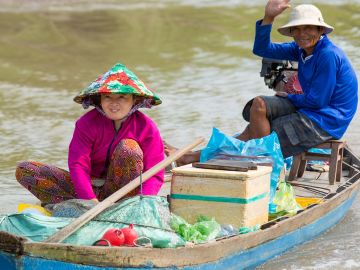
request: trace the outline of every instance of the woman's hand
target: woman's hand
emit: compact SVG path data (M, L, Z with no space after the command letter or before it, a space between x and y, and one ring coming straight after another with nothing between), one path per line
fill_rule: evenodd
M291 5L289 4L290 0L269 0L265 8L265 14L262 23L262 25L270 24L274 21L275 17L282 13L285 9L289 8Z
M94 202L96 203L100 203L99 202L97 198L94 198L90 200Z

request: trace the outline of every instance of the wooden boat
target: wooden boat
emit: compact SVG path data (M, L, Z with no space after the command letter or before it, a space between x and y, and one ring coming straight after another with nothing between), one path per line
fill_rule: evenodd
M347 148L344 155L344 169L341 182L330 186L325 172L318 180L319 173L307 172L303 178L297 180L294 185L297 195L315 197L313 191L327 190L327 194L323 194L321 203L311 204L293 216L284 216L266 223L262 225L260 230L245 234L238 235L204 244L175 248L160 249L140 247L110 247L78 246L56 243L30 242L23 238L0 231L0 263L1 269L68 269L84 270L97 269L147 269L151 268L160 269L243 269L253 268L301 243L311 240L340 222L347 212L358 194L360 183L360 160Z

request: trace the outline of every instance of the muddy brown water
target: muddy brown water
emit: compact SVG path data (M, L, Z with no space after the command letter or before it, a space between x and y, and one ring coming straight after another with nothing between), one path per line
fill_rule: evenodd
M74 121L85 111L71 100L77 92L116 62L124 63L140 77L163 98L163 104L151 110L143 110L156 121L165 140L180 147L184 146L200 135L209 138L213 126L230 135L244 128L246 124L241 116L242 108L248 99L258 94L274 94L265 85L259 75L261 60L251 54L255 20L262 18L264 1L217 1L205 0L93 1L8 1L0 0L0 177L1 213L14 212L19 202L36 202L30 194L17 184L14 174L16 163L21 160L36 160L67 168L67 150L74 126ZM268 262L258 269L360 269L360 235L358 229L360 224L359 197L344 220L337 226L316 239ZM360 1L312 1L323 10L325 20L336 28L329 37L346 51L358 75L360 70ZM360 153L360 122L358 113L344 136L355 152ZM275 28L286 21L285 15L274 24ZM273 40L282 41L288 40L274 33ZM291 1L295 4L305 1Z

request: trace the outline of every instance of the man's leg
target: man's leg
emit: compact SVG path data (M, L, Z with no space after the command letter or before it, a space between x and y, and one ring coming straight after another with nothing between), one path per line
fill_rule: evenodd
M256 97L253 101L250 110L250 121L249 125L247 125L244 131L238 136L236 138L243 141L247 141L251 139L260 138L266 136L270 134L270 123L266 115L266 105L264 101L261 97Z
M270 123L267 117L266 112L266 105L264 100L260 97L255 97L254 100L250 110L250 120L249 129L250 139L254 139L259 138L266 136L270 134Z
M250 138L249 126L251 125L247 125L243 132L240 135L236 136L236 138L242 141L248 141Z

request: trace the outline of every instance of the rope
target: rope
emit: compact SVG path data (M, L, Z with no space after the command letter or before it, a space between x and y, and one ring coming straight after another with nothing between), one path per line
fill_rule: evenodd
M147 237L143 236L140 236L142 237L138 237L134 242L134 245L138 247L145 247L152 248L153 246L151 239ZM143 243L140 242L142 241L145 240L145 242Z
M331 191L329 188L325 188L311 185L296 183L290 183L291 185L302 188L311 192L315 194L318 194L325 197L327 195L332 192Z

